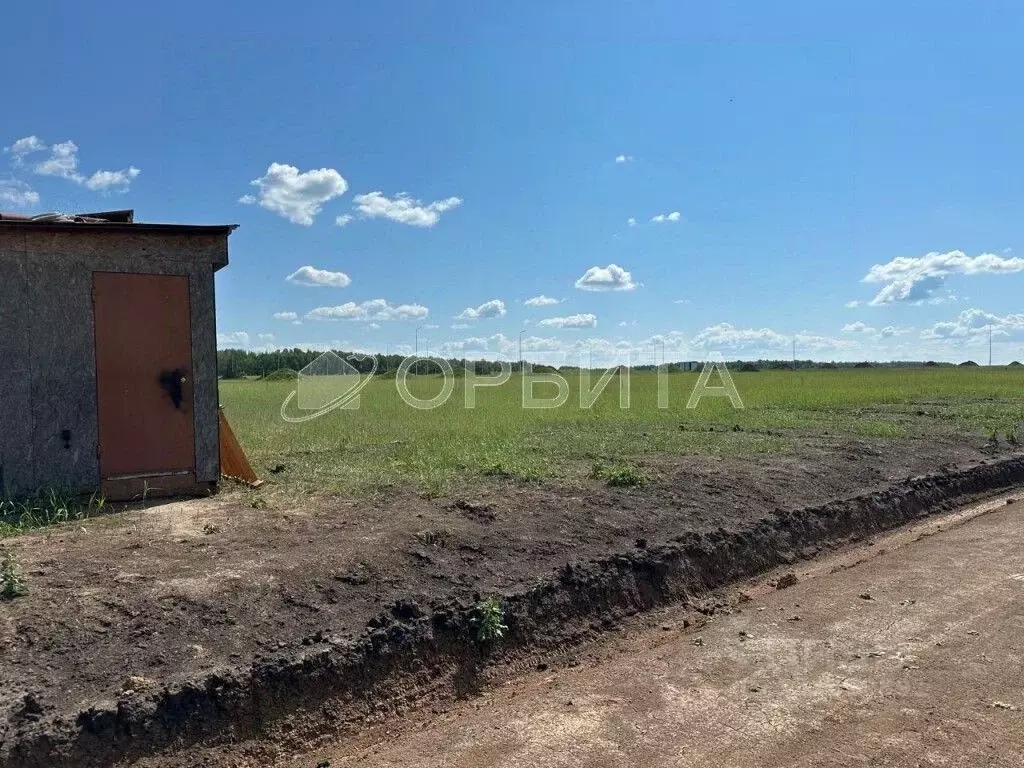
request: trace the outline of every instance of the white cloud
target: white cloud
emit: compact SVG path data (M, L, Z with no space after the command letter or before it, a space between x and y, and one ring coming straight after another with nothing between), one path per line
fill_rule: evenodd
M637 220L633 217L629 217L627 220L627 225L630 227L635 227L637 224Z
M352 221L354 217L349 214L346 214L335 217L335 223L337 226L344 227L348 225Z
M454 330L463 330L467 329L471 327L471 325L466 323L458 323L450 325L450 328Z
M538 326L544 327L567 328L592 328L597 326L597 319L595 315L590 313L583 313L570 316L546 318L538 322Z
M524 300L523 304L526 306L537 307L555 305L561 303L560 299L549 297L545 295L540 295Z
M262 207L278 214L296 224L311 226L316 216L321 212L323 204L344 194L348 188L347 182L335 169L325 168L300 172L296 167L285 164L271 163L265 175L252 181L251 185L258 188L258 195L245 195L238 201L247 204L257 203Z
M874 306L896 303L917 303L942 301L941 291L948 275L1007 274L1024 271L1024 258L1015 257L1007 258L992 253L983 253L975 257L970 257L958 250L944 253L931 252L922 257L898 257L886 263L873 265L861 282L885 284L869 303Z
M326 306L313 309L305 317L311 320L347 320L368 322L375 321L384 321L425 318L429 313L428 307L417 304L404 304L395 306L382 299L375 299L361 303L349 302L341 305L330 307Z
M400 193L392 200L377 190L369 193L358 195L354 198L359 213L365 218L385 218L399 223L421 227L432 227L437 224L442 214L459 206L463 201L457 197L451 197L424 205L421 201L413 199L405 193Z
M1006 339L1011 338L1018 339L1024 337L1024 314L1010 314L1001 316L974 308L962 311L953 321L935 323L931 328L922 331L921 338L930 340L963 341L976 337L987 337L990 328L994 338Z
M292 311L281 311L273 314L273 318L279 320L293 321L297 320L298 316L296 312Z
M845 333L872 333L875 329L860 321L855 322L844 325L841 330Z
M653 216L650 220L653 223L678 223L681 219L681 214L678 210L670 213Z
M594 266L587 270L585 274L575 281L575 285L578 289L588 291L630 291L636 289L640 285L634 281L630 272L615 264L610 264L605 267Z
M47 176L55 176L71 180L77 183L84 183L85 178L78 173L78 146L71 140L53 145L50 149L51 155L47 160L41 162L35 166L35 173Z
M258 333L258 339L263 342L272 342L275 338L274 334L268 333Z
M50 156L33 167L32 171L38 175L64 178L91 190L105 193L113 191L125 191L134 179L140 175L141 171L133 166L120 170L98 170L88 176L79 172L78 146L71 140L49 146L35 135L19 139L3 150L12 155L14 166L22 166L26 155L49 150Z
M248 346L250 338L248 333L244 331L234 331L236 332L220 333L217 334L217 344L219 348L229 347Z
M15 208L28 208L39 204L40 199L39 194L32 189L25 183L14 179L8 180L0 180L0 202Z
M769 328L737 328L728 323L721 323L704 329L692 338L693 346L708 349L721 349L763 351L786 349L792 345L795 335L784 335ZM798 354L825 349L839 349L848 348L851 343L803 331L795 334Z
M859 307L861 302L858 300L849 300L844 305L845 307L851 309Z
M490 347L487 338L475 337L471 337L461 340L445 342L441 346L441 350L442 354L446 354L463 353L469 351L485 351Z
M48 146L36 136L32 135L16 140L9 146L4 148L4 153L9 153L13 156L15 164L20 164L24 155L32 153L46 150Z
M344 288L351 284L350 276L342 272L336 272L320 269L308 265L301 267L293 273L287 276L286 280L294 284L310 287L327 287Z
M132 181L140 175L141 171L133 166L126 169L115 171L97 171L82 182L89 190L105 192L115 190L126 191Z
M620 164L631 162L634 160L634 156L630 155L623 155L621 154L615 157L615 163Z
M501 299L494 299L484 303L477 307L473 307L467 308L457 316L457 319L474 320L501 317L506 314L506 305Z

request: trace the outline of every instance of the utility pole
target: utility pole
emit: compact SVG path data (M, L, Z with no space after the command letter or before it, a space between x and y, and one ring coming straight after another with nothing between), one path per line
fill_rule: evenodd
M419 336L420 330L424 326L420 325L415 328L415 353L418 357L419 349Z
M524 368L524 364L522 348L523 336L527 329L521 329L518 335L518 358L521 370Z

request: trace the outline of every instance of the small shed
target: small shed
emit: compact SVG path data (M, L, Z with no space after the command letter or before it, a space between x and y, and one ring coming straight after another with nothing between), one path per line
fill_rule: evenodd
M50 488L99 493L112 500L206 492L216 486L220 477L214 273L228 264L228 238L236 225L209 226L135 223L133 210L83 214L24 217L0 215L0 491L7 497L27 496Z

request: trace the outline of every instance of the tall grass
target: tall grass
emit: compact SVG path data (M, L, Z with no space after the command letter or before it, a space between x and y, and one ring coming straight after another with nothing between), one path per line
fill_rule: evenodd
M669 408L658 409L657 378L653 372L633 372L631 408L619 409L618 382L614 378L591 409L580 409L579 375L567 374L571 396L563 407L546 410L524 410L519 376L502 386L477 389L475 410L465 409L461 377L449 402L434 410L414 410L401 401L394 380L374 380L363 390L358 410L338 410L303 424L288 424L280 418L280 404L296 385L290 381L221 381L221 401L238 436L260 473L279 464L286 468L276 478L295 492L331 491L360 492L408 484L426 494L439 493L453 480L482 475L508 475L531 479L587 476L597 462L612 464L659 455L787 451L812 432L891 439L931 435L987 435L992 429L1010 434L1024 418L1024 373L1009 368L857 369L736 373L733 377L746 409L734 410L726 398L705 397L694 411L684 407L699 374L675 373L668 375ZM409 377L410 391L424 399L437 395L442 383L438 376ZM553 385L537 385L537 396L554 394Z
M0 499L0 538L19 534L31 530L89 518L93 514L102 511L105 505L104 499L94 496L84 502L76 493L53 489L49 489L35 498L19 500Z

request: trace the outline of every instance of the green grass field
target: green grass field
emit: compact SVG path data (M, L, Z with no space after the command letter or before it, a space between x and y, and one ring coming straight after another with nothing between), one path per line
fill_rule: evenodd
M446 404L434 410L415 410L400 399L394 379L375 379L363 390L359 409L339 409L305 423L285 423L280 414L281 404L295 387L295 381L221 381L221 404L259 474L281 463L288 469L278 476L281 487L295 493L334 492L359 495L406 485L425 495L441 494L453 482L498 475L535 479L584 477L597 465L628 465L648 457L729 451L737 454L790 451L811 433L889 438L946 434L1015 440L1024 412L1024 370L1012 368L879 368L738 373L733 377L746 409L734 410L726 398L705 398L694 411L685 407L697 373L675 373L668 375L669 408L658 409L657 378L653 372L632 372L630 410L619 409L617 381L613 380L591 409L581 409L578 376L569 374L570 398L564 407L546 410L522 409L521 379L516 375L505 386L477 389L477 408L464 408L464 379L457 377L454 393ZM411 392L422 398L434 397L442 387L439 376L409 377ZM540 385L536 394L551 396L554 385ZM292 402L288 412L301 415Z

